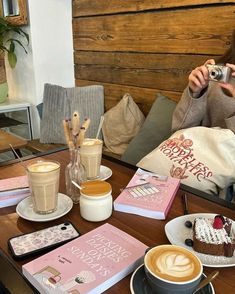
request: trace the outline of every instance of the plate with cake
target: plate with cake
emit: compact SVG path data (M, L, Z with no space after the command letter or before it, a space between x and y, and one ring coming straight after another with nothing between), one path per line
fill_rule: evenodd
M168 239L172 244L182 246L195 252L202 262L204 266L213 267L224 267L235 266L235 222L225 216L215 214L203 213L197 213L195 214L189 214L178 217L168 222L165 227L165 232Z

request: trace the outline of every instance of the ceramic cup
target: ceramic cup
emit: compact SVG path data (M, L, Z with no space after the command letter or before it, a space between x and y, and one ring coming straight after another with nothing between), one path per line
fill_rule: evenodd
M185 248L179 246L171 245L159 245L148 250L145 255L144 262L144 267L147 280L152 289L157 293L166 294L192 294L195 289L200 282L203 270L202 264L198 257L192 252Z
M27 172L30 190L33 204L33 208L36 213L41 214L46 214L54 212L57 208L58 196L59 185L60 167L60 163L55 161L38 161L27 166Z

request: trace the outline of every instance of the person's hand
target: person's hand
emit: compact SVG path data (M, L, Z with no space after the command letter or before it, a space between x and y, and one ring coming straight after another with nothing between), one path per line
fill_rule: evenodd
M235 99L235 86L229 83L219 83L219 85L223 88L228 90ZM235 77L235 65L233 64L231 64L227 63L226 66L230 68L231 68L232 72L232 76Z
M209 74L208 70L206 66L208 64L215 64L215 60L213 59L209 59L211 60L208 60L201 66L194 69L190 74L188 80L189 78L189 87L193 94L193 97L199 97L202 90L208 86L209 80Z

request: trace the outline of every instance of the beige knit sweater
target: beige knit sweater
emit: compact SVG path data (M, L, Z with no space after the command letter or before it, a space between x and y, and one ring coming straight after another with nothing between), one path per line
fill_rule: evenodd
M173 114L172 123L172 131L174 132L177 130L196 126L217 127L226 128L231 130L235 133L235 97L227 96L222 88L218 84L217 82L210 82L209 86L204 94L198 98L193 98L190 91L188 86L184 91L183 94ZM235 80L233 77L229 82L235 85Z

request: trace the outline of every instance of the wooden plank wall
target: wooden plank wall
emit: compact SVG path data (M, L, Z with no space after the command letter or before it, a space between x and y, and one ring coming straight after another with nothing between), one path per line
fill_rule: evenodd
M130 0L126 1L118 0L73 0L73 30L76 85L80 86L94 84L102 84L105 88L105 104L106 110L114 106L122 97L124 93L129 92L146 115L156 97L156 92L161 92L177 102L187 83L189 72L198 65L202 64L208 58L215 58L222 54L230 44L232 31L235 27L235 1L222 1L168 0L153 1L149 0Z

